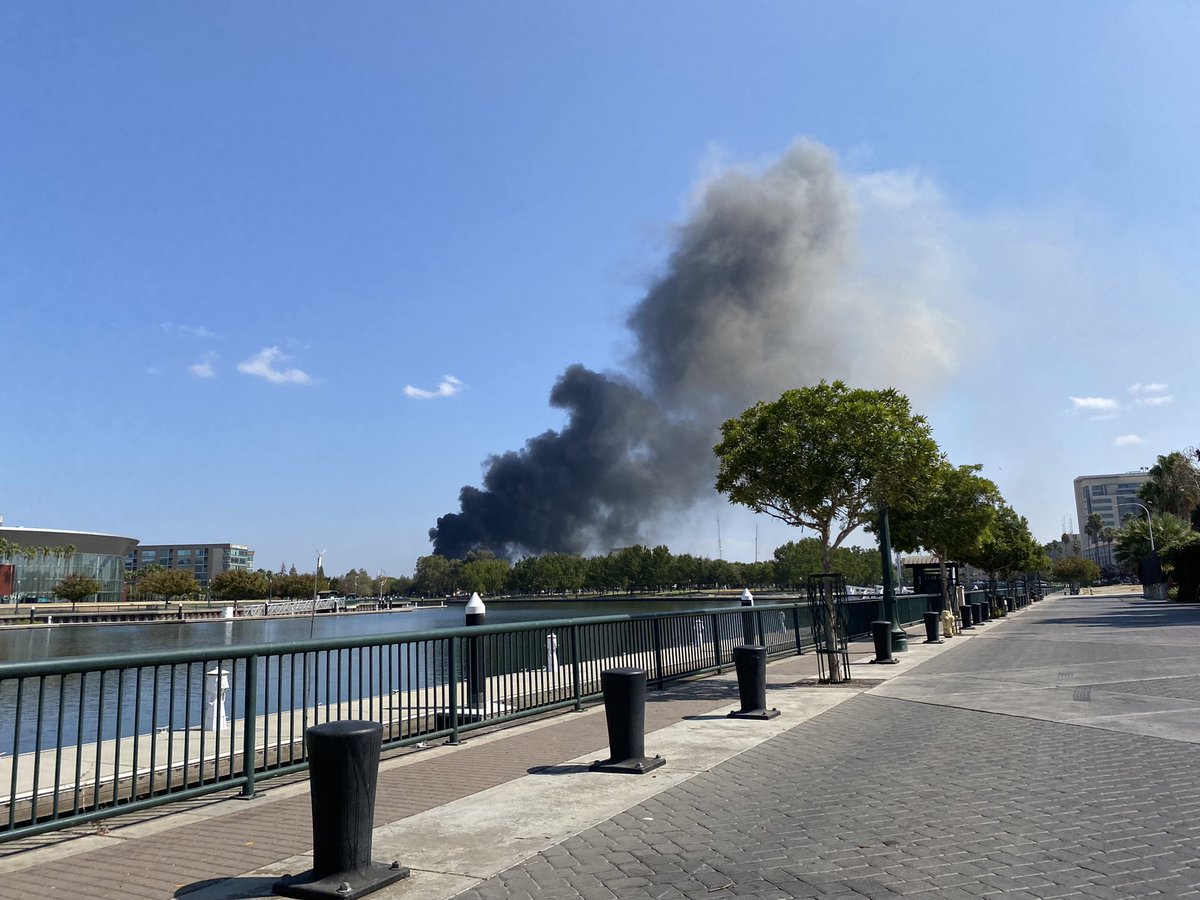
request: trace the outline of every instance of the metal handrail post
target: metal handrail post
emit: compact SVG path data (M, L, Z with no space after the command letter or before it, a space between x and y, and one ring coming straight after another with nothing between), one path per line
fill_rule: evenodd
M719 630L719 621L717 613L710 613L709 615L715 666L718 674L723 674L723 664L721 648L721 640Z
M574 711L582 711L582 661L580 653L579 628L578 624L570 626L570 638L572 661L572 685L575 704Z
M255 739L257 712L258 655L252 655L246 658L246 671L243 716L243 745L242 749L244 782L239 797L246 800L253 799L255 795L256 756Z
M657 686L659 690L664 689L663 645L661 625L661 619L655 618L652 623L652 634L656 672L656 676Z
M458 675L458 655L457 650L458 638L452 636L448 641L448 654L447 658L448 668L448 705L451 730L447 743L453 745L459 744Z

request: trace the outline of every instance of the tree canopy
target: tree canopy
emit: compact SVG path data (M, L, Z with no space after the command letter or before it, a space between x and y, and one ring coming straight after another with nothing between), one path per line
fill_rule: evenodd
M103 587L102 583L96 579L83 574L76 573L64 576L52 590L55 595L67 601L76 602L99 592Z
M235 601L261 598L268 596L268 581L261 573L232 569L217 574L210 581L209 588L213 597Z
M1200 455L1194 448L1187 451L1174 451L1165 455L1159 455L1155 465L1148 470L1149 480L1140 488L1139 497L1154 511L1188 520L1200 503Z
M147 573L138 579L138 592L169 598L196 594L200 592L200 587L191 571L179 569L161 569Z
M963 557L963 561L976 566L994 577L998 575L1007 579L1020 572L1041 571L1049 568L1049 559L1030 531L1027 520L1018 514L1003 501L996 508L994 517L976 548Z
M1081 581L1096 580L1100 575L1099 567L1094 561L1081 557L1065 557L1056 561L1053 565L1052 574L1055 579L1067 581L1073 585L1077 585Z
M841 381L788 390L777 401L760 403L722 424L722 441L713 448L720 461L716 487L732 501L795 526L814 530L822 544L822 571L832 572L832 552L854 531L874 518L881 503L896 507L913 502L941 457L925 418L912 413L907 397L893 389L877 390L850 389Z

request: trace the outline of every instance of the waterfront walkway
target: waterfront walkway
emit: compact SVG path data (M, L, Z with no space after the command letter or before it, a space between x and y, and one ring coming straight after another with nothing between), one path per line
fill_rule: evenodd
M1054 597L939 646L913 645L898 666L868 666L869 652L853 656L854 687L814 686L815 662L810 654L771 665L767 700L783 714L766 722L725 719L738 700L732 675L648 692L646 750L666 756L667 765L646 776L592 774L585 764L608 754L603 712L599 707L388 758L381 767L374 857L413 868L412 877L372 896L383 898L528 898L929 897L1182 897L1200 892L1200 609L1124 596ZM269 783L255 801L208 799L0 848L0 900L40 896L133 897L208 900L267 897L275 877L307 869L311 838L307 786L299 780Z

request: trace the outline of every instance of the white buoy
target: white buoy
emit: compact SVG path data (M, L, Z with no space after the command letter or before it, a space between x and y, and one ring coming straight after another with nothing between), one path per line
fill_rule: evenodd
M470 625L481 625L485 623L486 607L482 599L476 591L471 596L465 608L465 613L466 619L465 624Z
M704 621L700 618L696 618L694 621L695 645L696 647L700 647L704 646Z
M219 732L228 727L228 718L226 710L226 703L229 684L229 671L217 668L205 673L205 713L204 730L212 732Z
M546 669L550 673L555 673L559 671L559 662L557 652L558 641L555 633L552 632L547 635L546 643L547 663Z
M754 605L754 599L752 593L745 587L740 597L740 602L742 606L750 606Z

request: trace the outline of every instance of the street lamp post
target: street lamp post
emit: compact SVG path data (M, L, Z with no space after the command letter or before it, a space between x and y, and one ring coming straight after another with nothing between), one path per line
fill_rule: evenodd
M326 550L317 550L316 567L314 574L313 585L312 606L310 612L310 631L309 640L313 638L315 626L315 615L317 606L319 579L319 574L321 570L323 558Z
M891 651L896 652L903 652L908 650L907 634L899 624L892 566L892 553L887 503L881 502L878 509L879 519L878 531L882 565L883 591L881 601L883 619L891 622Z
M1151 556L1157 556L1156 552L1154 539L1151 513L1146 505L1133 501L1125 501L1130 505L1135 506L1143 510L1146 514ZM1162 599L1159 595L1160 588L1158 583L1149 588L1153 599Z

